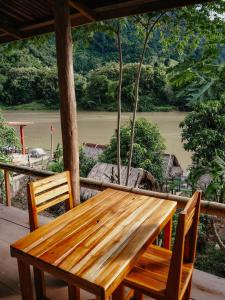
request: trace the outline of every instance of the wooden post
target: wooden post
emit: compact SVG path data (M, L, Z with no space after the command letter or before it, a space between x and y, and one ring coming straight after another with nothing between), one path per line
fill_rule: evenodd
M9 171L5 170L4 169L4 174L5 186L6 202L6 206L11 206L11 191L10 180Z
M24 134L24 126L22 125L20 125L20 139L22 147L22 154L25 155L26 153L25 145Z
M53 132L54 130L52 124L51 126L51 130L50 128L51 134L51 158L53 161L54 156L53 143Z
M78 141L77 118L76 103L74 82L72 42L71 27L69 7L69 0L55 0L55 21L56 39L57 61L59 82L60 100L61 98L60 105L61 125L62 133L63 151L64 165L64 169L71 171L71 176L72 192L75 205L80 203L80 194L79 171L79 150Z

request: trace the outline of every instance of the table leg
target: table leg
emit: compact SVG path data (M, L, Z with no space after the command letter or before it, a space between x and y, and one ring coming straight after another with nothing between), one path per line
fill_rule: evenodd
M124 300L124 296L125 292L124 289L124 285L122 284L121 283L113 293L112 296L112 300Z
M22 300L34 300L34 294L33 296L31 277L30 270L30 266L22 261L18 259L18 268L19 272L20 286L21 290Z
M75 286L74 286L70 284L68 284L68 296L69 300L80 300L80 289Z
M45 300L47 299L46 294L46 289L44 277L44 272L34 267L33 269L34 273L34 280L35 286L36 300Z
M172 219L170 219L168 223L166 225L164 229L164 248L168 249L169 250L171 249L171 245L172 231Z

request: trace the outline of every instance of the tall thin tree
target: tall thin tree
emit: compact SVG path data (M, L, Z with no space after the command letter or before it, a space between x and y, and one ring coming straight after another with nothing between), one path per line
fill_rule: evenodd
M120 137L121 117L121 104L122 84L122 76L123 60L122 55L121 36L121 27L119 22L118 20L118 25L116 33L117 41L118 52L119 70L119 80L118 84L117 101L117 131L116 129L117 137L117 160L118 180L118 184L121 184L121 150L120 143L121 145Z
M133 115L131 123L131 129L130 146L130 150L129 152L128 163L126 181L126 185L128 185L133 155L133 149L135 133L135 127L137 111L139 99L139 91L141 72L145 54L149 39L150 35L158 22L165 13L165 12L160 13L152 22L152 16L150 15L149 14L145 23L145 19L139 19L139 25L143 27L145 34L144 42L143 47L141 54L140 59L138 66L137 71L135 82L134 93L134 104Z

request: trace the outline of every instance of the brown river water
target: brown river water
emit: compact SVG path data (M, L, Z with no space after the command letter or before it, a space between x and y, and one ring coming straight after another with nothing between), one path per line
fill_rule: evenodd
M60 117L59 112L23 111L5 111L3 114L7 121L33 122L35 124L25 127L25 142L27 147L41 147L46 149L50 149L50 130L51 124L54 128L54 146L61 142ZM146 113L138 113L138 117L143 117L155 124L157 124L161 133L164 138L168 153L174 153L178 158L183 168L186 169L191 162L190 158L191 154L183 149L181 141L179 124L185 117L186 113L178 112L150 112ZM92 143L105 144L109 143L110 138L116 127L116 113L108 112L88 112L78 112L79 143L88 142ZM122 113L122 123L128 121L131 115L130 113Z

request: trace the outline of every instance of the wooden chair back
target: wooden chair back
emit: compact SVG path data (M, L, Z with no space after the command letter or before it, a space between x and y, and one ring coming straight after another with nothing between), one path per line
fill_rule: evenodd
M180 299L181 285L183 265L185 263L189 263L194 265L196 251L197 235L200 210L201 192L197 191L188 202L183 211L179 215L178 223L176 233L172 257L171 260L167 284L167 297L171 300Z
M65 202L66 207L66 211L67 211L73 208L73 200L72 196L71 187L70 175L69 170L61 173L33 182L28 183L27 191L28 199L29 220L30 224L30 230L33 231L39 227L38 217L38 213L44 210L61 202Z

